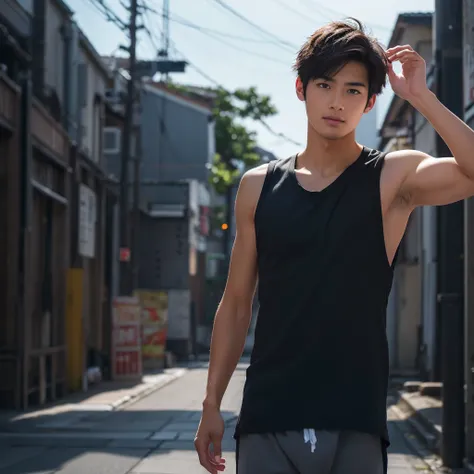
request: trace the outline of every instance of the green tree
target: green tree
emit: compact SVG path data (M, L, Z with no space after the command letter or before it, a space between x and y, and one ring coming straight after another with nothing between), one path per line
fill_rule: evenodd
M260 157L255 153L256 139L256 133L246 127L244 122L249 120L260 121L278 112L267 95L260 95L254 86L247 89L238 89L232 92L221 89L215 90L215 97L213 111L215 121L216 151L211 171L210 180L212 185L219 194L225 194L239 180L242 169L247 169L258 164Z
M218 227L225 222L230 226L232 214L232 188L239 181L242 171L258 164L261 157L255 152L256 142L256 133L247 127L249 121L262 122L265 118L275 115L277 111L269 96L259 94L255 87L237 89L232 92L219 88L209 88L204 91L169 82L167 87L183 94L206 99L211 102L215 123L216 153L213 159L210 175L210 183L218 194L224 195L226 199L225 209L219 208L214 209L211 217L212 225ZM229 258L230 250L230 233L226 230L223 241L226 255Z

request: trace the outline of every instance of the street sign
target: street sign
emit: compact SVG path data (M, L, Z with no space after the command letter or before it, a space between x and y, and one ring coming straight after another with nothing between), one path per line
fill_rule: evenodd
M156 61L141 61L137 62L136 69L136 73L137 77L153 77L157 73L184 73L187 65L186 61L158 60Z
M95 192L85 185L81 184L79 188L79 224L78 253L82 256L89 258L95 258L95 249L97 214L97 200Z
M112 336L112 371L114 380L119 380L140 379L143 372L142 368L141 314L141 307L138 298L134 297L116 297L113 301L113 316L112 321L113 325Z
M130 262L131 253L129 248L120 248L120 257L119 255L120 262Z

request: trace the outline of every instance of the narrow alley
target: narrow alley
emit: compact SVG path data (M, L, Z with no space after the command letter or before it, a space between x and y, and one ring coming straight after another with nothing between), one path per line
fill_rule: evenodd
M117 411L109 411L99 404L83 405L81 409L58 410L57 414L40 415L21 422L3 423L0 439L0 474L174 474L205 473L198 463L194 450L193 439L200 416L200 408L206 380L207 363L197 363L168 384L134 403L130 403ZM223 444L224 456L227 460L227 473L235 474L234 442L232 436L241 400L242 387L245 379L246 364L241 363L238 367L232 379L223 402L222 411L227 426ZM429 470L428 466L418 457L411 452L402 433L397 425L402 422L390 416L390 431L392 442L389 458L389 474L412 474Z

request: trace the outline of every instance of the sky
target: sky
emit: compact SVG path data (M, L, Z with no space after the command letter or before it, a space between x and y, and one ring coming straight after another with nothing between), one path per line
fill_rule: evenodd
M268 118L267 122L275 132L284 134L289 140L272 134L259 124L247 123L248 127L257 132L258 145L271 151L279 157L285 157L301 150L306 138L306 119L304 106L295 95L295 75L292 68L298 49L317 28L330 21L352 16L362 21L369 31L385 46L388 42L394 25L399 13L414 11L434 11L434 0L334 0L330 2L322 0L169 0L170 58L189 62L186 72L173 74L173 82L208 86L218 84L229 90L255 86L260 93L269 95L278 111L278 115ZM127 20L127 13L118 0L65 0L75 13L75 18L81 28L101 55L124 55L118 48L128 42L126 36L113 22L107 21L95 5L102 1L123 20ZM162 43L163 22L162 17L163 0L138 0L149 7L142 20L148 29L139 33L138 53L139 59L154 59ZM380 125L392 94L389 86L378 100L377 118ZM224 5L231 7L237 15L227 10Z

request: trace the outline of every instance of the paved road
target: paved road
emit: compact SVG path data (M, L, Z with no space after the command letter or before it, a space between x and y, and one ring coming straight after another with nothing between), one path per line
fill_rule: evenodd
M189 370L186 375L122 411L115 412L89 411L75 412L57 415L61 418L36 420L36 429L28 428L29 433L0 433L0 474L200 474L204 472L198 465L193 446L193 439L199 418L206 377L206 365ZM245 366L240 365L235 373L223 402L223 413L228 426L223 444L224 454L228 462L227 474L235 474L232 433L241 400L241 393L245 375ZM410 453L397 426L398 421L394 420L389 423L393 446L389 458L389 474L417 474L426 467L422 461ZM54 427L46 431L45 426Z

